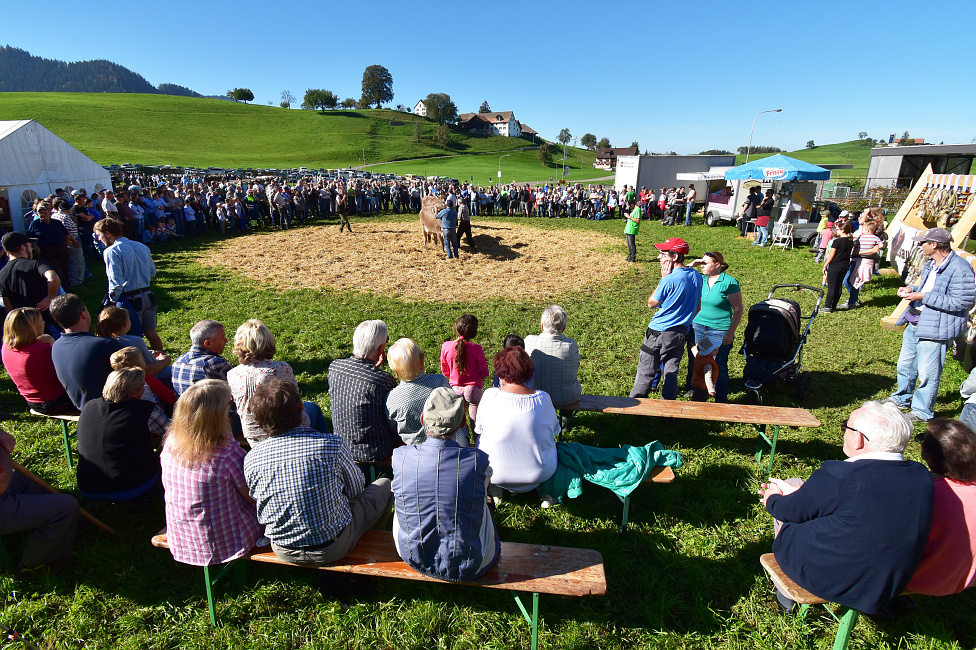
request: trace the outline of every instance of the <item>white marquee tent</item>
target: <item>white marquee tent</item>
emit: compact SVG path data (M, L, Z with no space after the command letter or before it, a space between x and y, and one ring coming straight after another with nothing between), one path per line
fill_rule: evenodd
M47 196L60 187L69 192L73 189L85 189L90 196L96 191L111 187L111 178L109 172L33 119L11 121L0 121L0 206L5 198L10 211L10 217L4 216L3 220L11 220L14 230L24 231L24 214L30 210L31 203L36 196Z

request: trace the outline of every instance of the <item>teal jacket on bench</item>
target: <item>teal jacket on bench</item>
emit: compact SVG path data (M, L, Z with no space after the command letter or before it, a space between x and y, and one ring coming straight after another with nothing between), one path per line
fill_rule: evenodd
M554 475L540 486L541 491L550 495L560 502L565 498L576 498L582 494L582 478L611 490L621 497L626 497L645 480L651 469L656 466L682 467L680 452L665 449L659 442L655 441L643 446L625 446L618 448L600 448L572 442L557 442L558 466Z

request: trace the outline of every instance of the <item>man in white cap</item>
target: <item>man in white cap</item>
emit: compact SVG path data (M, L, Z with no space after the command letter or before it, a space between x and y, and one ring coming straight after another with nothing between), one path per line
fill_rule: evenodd
M629 397L647 397L652 387L652 380L657 372L661 372L662 398L673 400L678 394L677 374L692 320L697 310L702 288L702 276L697 270L685 266L684 259L691 247L683 239L675 237L655 246L660 252L658 258L661 264L662 278L653 294L648 299L648 307L657 310L646 331L644 342L641 346L638 367L634 385Z
M923 269L918 286L905 286L898 289L897 296L911 302L896 323L906 325L897 366L897 389L888 400L903 409L912 409L908 416L913 422L926 422L934 417L934 407L949 345L966 327L969 311L976 301L976 288L973 268L968 262L951 250L952 237L945 228L932 228L916 236L913 240L921 243L922 253L929 258Z
M487 489L492 473L487 452L476 448L460 446L454 435L465 423L465 401L449 387L435 388L425 403L421 417L427 438L423 444L397 447L393 453L393 491L395 507L393 530L395 544L402 559L419 573L443 580L470 581L485 573L498 557L501 548L496 526L487 502Z

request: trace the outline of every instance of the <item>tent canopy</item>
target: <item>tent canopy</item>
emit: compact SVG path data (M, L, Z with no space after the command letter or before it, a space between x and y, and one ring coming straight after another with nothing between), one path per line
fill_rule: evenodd
M12 121L0 121L0 187L4 189L9 202L14 229L23 230L23 211L30 208L24 196L32 192L37 195L46 196L58 188L69 186L75 189L85 188L91 196L97 185L103 188L111 188L111 177L109 172L52 132L34 120L16 120Z
M756 179L761 180L828 180L831 174L830 170L780 154L777 154L729 169L725 174L726 180Z

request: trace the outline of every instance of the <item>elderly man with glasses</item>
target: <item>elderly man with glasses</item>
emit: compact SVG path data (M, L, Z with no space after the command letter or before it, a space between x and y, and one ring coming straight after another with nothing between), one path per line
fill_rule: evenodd
M887 399L901 409L911 409L908 417L913 422L926 422L934 417L934 409L949 344L967 327L968 313L976 301L976 288L973 268L967 261L952 251L950 234L945 228L932 228L915 237L914 241L921 242L922 252L929 259L923 268L918 286L905 286L898 289L897 295L911 303L898 320L897 325L906 325L897 366L897 390Z
M933 483L924 465L904 459L903 452L913 432L909 420L893 404L871 401L858 408L841 425L845 461L827 460L805 482L772 478L761 486L760 501L775 519L773 549L776 560L786 575L803 588L821 598L869 614L880 613L905 588L921 558L928 537L933 507ZM786 595L778 592L778 599L785 612L791 612L794 604Z

